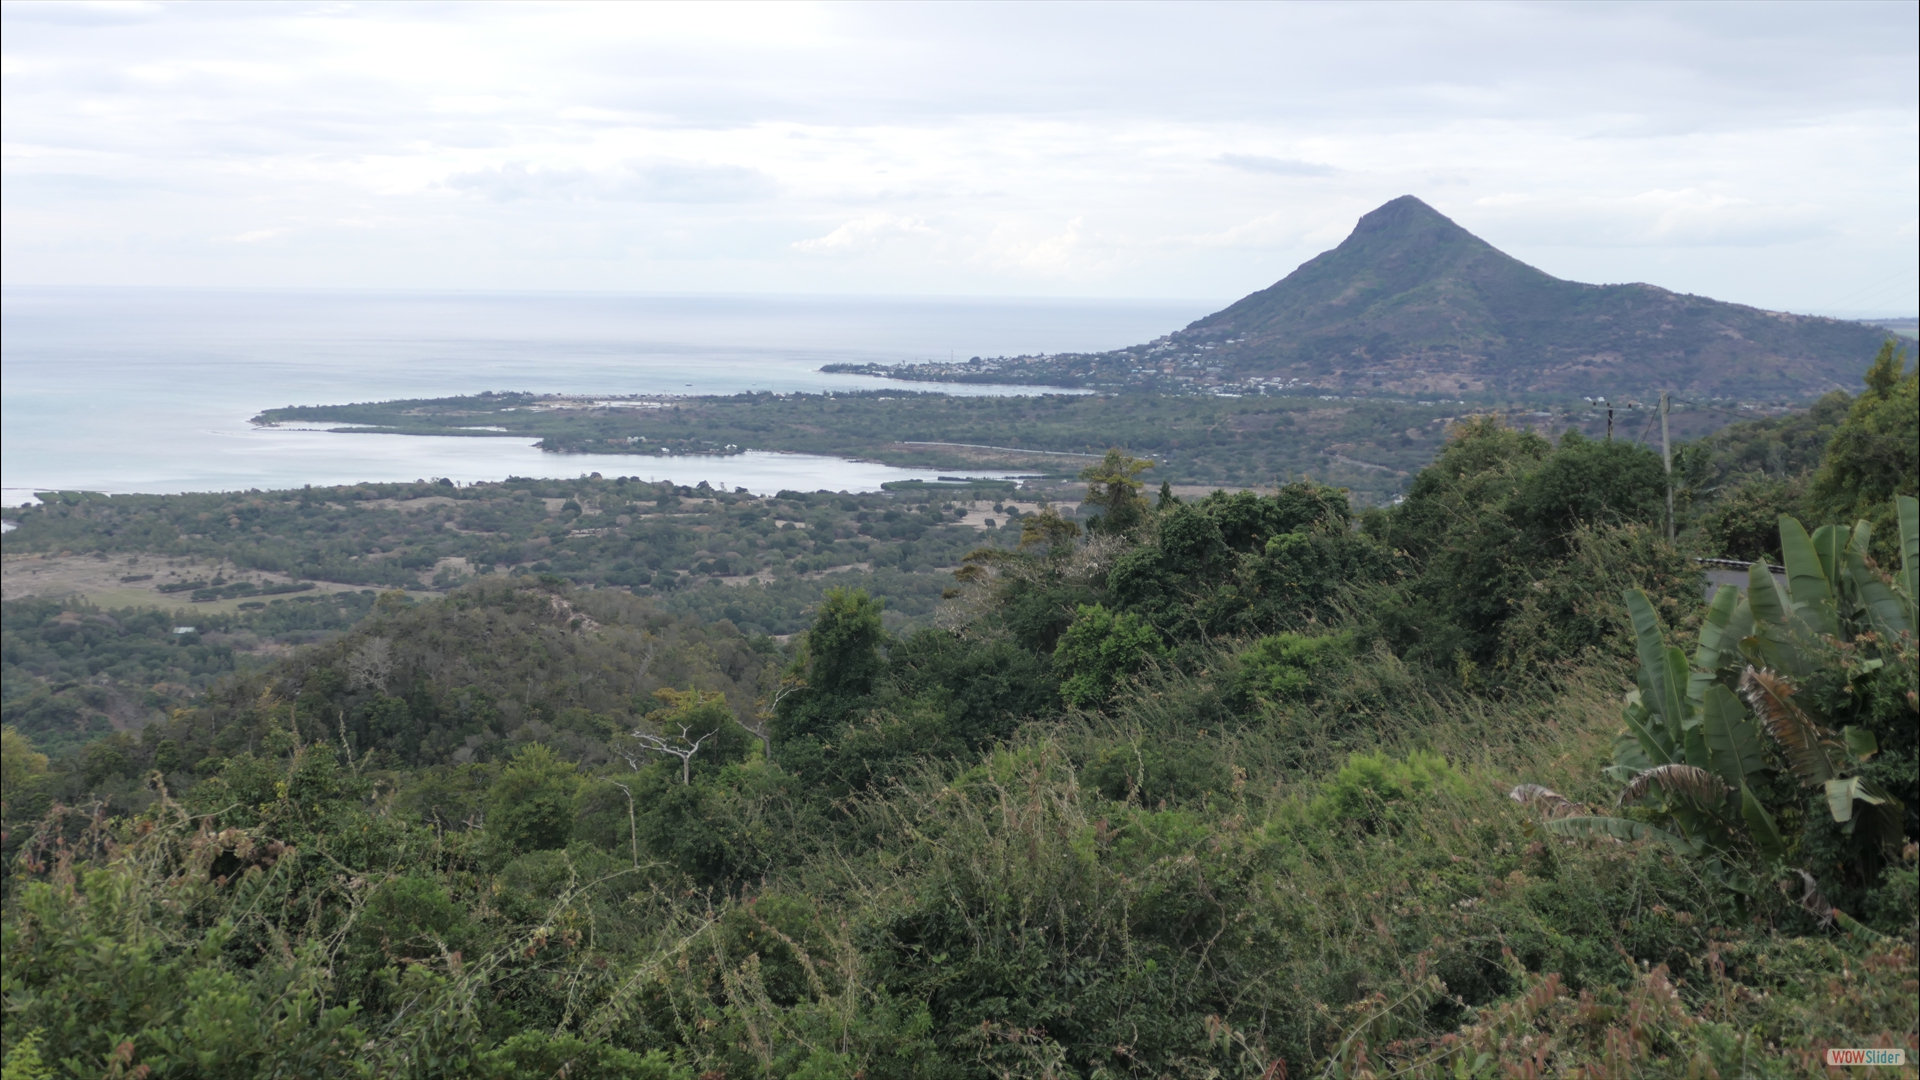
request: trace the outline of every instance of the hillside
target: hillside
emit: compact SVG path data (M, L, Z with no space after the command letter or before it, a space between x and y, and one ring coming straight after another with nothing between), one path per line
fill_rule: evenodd
M1363 216L1347 239L1278 282L1157 341L1108 353L981 359L959 364L830 366L826 369L903 378L1257 392L1279 388L1385 392L1424 395L1594 395L1626 400L1665 390L1745 401L1802 400L1846 386L1888 335L1886 328L1856 322L1773 312L1642 284L1592 285L1559 279L1503 253L1413 196L1402 196Z
M1841 387L1877 347L1885 332L1850 322L1777 313L1637 284L1596 286L1561 280L1506 255L1412 196L1402 196L1365 215L1342 245L1305 263L1281 281L1189 326L1173 340L1215 345L1222 366L1239 373L1297 377L1418 392L1495 389L1625 395L1663 387L1696 394L1815 393Z
M162 720L51 759L13 727L0 727L0 1030L7 1078L123 1076L682 1080L1002 1080L1013 1077L1263 1080L1284 1076L1802 1076L1829 1046L1920 1049L1912 998L1917 897L1913 602L1920 565L1920 505L1900 499L1898 577L1875 573L1848 531L1777 529L1794 573L1772 606L1725 589L1705 604L1696 565L1662 539L1663 471L1655 453L1626 441L1548 440L1483 417L1463 426L1397 506L1355 516L1341 491L1309 482L1185 502L1134 489L1135 462L1115 451L1088 480L1095 519L1026 515L1018 544L969 554L939 624L890 634L880 602L857 590L826 593L805 632L783 645L668 613L658 600L539 575L478 580L423 604L389 591L346 633L225 680ZM1887 364L1834 431L1821 471L1836 474L1914 376L1887 388ZM1803 635L1785 612L1829 619L1833 636ZM1767 719L1789 697L1797 727Z

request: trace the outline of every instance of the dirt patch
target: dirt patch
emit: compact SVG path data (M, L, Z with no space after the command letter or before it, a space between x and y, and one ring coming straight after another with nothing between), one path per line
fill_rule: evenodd
M242 597L192 604L186 592L162 593L161 585L207 580L223 575L227 582L248 581L263 585L287 584L296 580L284 574L240 569L230 563L146 555L117 555L104 559L87 556L9 555L0 560L0 595L6 599L79 597L104 608L147 607L185 611L235 612L242 603L269 600L277 597ZM358 592L366 586L314 581L314 590L285 594L281 598L319 593ZM435 594L423 591L412 594L422 599Z
M872 563L868 561L863 561L806 573L800 576L806 580L816 580L831 575L857 571L865 572L872 570Z
M986 522L990 517L995 523L995 528L1002 526L1012 519L1003 511L996 511L994 501L976 501L967 504L968 514L959 524L967 525L978 531L985 532L988 528ZM1038 502L1020 501L1012 501L999 504L1005 507L1017 510L1022 517L1041 512L1042 504Z
M388 498L364 501L356 504L364 508L387 509L396 509L406 511L417 511L429 509L438 506L456 506L471 505L471 503L444 496L428 496L401 500Z

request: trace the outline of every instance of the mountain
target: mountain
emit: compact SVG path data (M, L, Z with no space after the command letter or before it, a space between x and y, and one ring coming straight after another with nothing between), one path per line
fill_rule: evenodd
M1201 356L1212 381L1289 380L1330 388L1374 388L1411 393L1493 391L1640 396L1659 389L1744 399L1812 395L1836 388L1853 389L1887 332L1854 322L1767 311L1641 284L1593 285L1559 279L1503 253L1413 196L1400 197L1363 216L1345 242L1305 263L1282 280L1153 344L1122 352L1147 361Z

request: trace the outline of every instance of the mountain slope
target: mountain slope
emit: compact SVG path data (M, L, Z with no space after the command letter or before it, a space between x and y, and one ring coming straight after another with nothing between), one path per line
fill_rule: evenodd
M1402 196L1365 215L1345 242L1303 264L1285 279L1173 334L1159 349L1179 353L1203 346L1223 382L1253 378L1296 378L1325 387L1374 387L1415 393L1494 390L1632 395L1665 388L1703 395L1757 396L1813 394L1851 385L1885 332L1846 321L1770 312L1639 284L1597 286L1557 279L1501 252L1413 196Z

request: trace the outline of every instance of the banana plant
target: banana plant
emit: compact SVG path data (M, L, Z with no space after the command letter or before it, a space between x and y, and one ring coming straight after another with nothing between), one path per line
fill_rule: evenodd
M1920 611L1916 611L1916 577L1920 567L1920 502L1902 495L1895 500L1901 536L1902 568L1888 581L1869 558L1870 524L1863 519L1852 526L1826 525L1809 536L1797 520L1782 515L1779 524L1786 575L1784 584L1774 579L1758 563L1750 569L1749 596L1761 635L1775 647L1793 652L1791 638L1815 635L1852 641L1869 632L1891 640L1920 626ZM1804 667L1806 658L1788 655L1788 661ZM1770 588L1760 590L1763 577Z
M1628 589L1623 595L1633 622L1639 659L1638 689L1627 695L1622 714L1628 731L1616 742L1614 760L1606 774L1625 785L1617 801L1621 806L1652 802L1666 828L1635 819L1608 815L1569 816L1546 823L1548 830L1561 835L1657 840L1679 852L1706 862L1715 876L1737 886L1737 875L1728 875L1726 860L1756 846L1776 859L1786 855L1776 825L1751 788L1769 767L1763 749L1763 734L1738 697L1715 678L1740 631L1751 624L1731 588L1717 594L1691 661L1682 649L1667 644L1657 611L1643 592Z
M1762 564L1752 567L1745 597L1729 586L1718 590L1706 614L1692 658L1668 643L1653 603L1637 589L1623 593L1632 621L1639 660L1638 689L1628 694L1622 711L1627 730L1617 741L1608 775L1623 784L1618 805L1649 805L1664 828L1638 819L1604 815L1564 816L1544 825L1555 834L1655 840L1702 861L1713 875L1744 892L1743 875L1728 870L1750 852L1775 870L1783 870L1792 852L1755 790L1764 776L1783 768L1806 786L1821 787L1829 814L1850 836L1863 828L1870 843L1898 842L1903 805L1857 771L1878 750L1870 730L1835 726L1801 702L1798 684L1831 654L1815 647L1821 638L1854 641L1869 633L1889 639L1914 632L1916 571L1920 569L1920 503L1902 496L1898 503L1903 566L1890 586L1868 560L1869 525L1826 526L1809 536L1797 520L1783 516L1780 525L1787 575L1781 583Z

